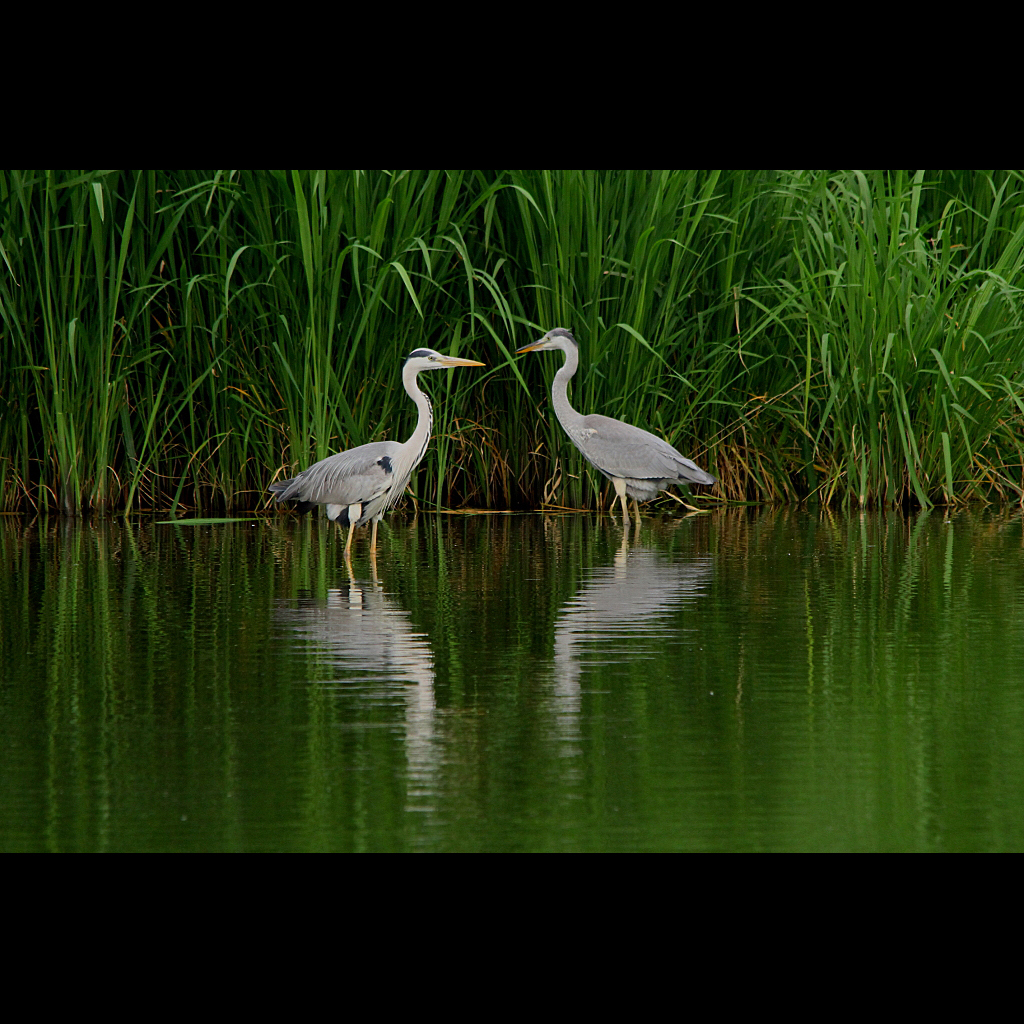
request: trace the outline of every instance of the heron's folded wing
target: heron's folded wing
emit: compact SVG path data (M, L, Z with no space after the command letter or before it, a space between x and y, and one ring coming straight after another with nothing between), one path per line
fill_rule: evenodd
M682 479L693 483L712 484L716 480L661 438L645 430L608 417L593 415L585 417L584 424L589 435L580 448L594 465L610 476L630 479L675 480Z
M314 503L348 505L357 503L366 504L387 491L393 484L392 460L399 445L393 442L374 442L323 459L292 479L279 482L271 486L279 501L291 499Z

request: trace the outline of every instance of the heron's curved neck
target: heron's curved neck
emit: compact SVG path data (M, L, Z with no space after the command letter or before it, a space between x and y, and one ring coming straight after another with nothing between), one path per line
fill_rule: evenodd
M578 350L575 344L565 343L561 348L566 357L565 361L554 377L552 385L552 395L553 405L557 416L564 429L572 435L571 425L576 425L583 417L570 405L567 393L567 385L577 370L579 362Z
M407 363L403 370L403 382L405 389L416 405L419 413L415 430L404 446L409 450L413 467L419 462L426 450L430 439L432 424L432 407L428 397L419 387L417 383L418 370Z

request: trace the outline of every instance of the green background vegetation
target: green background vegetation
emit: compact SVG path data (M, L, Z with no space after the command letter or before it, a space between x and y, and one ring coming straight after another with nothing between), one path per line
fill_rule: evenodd
M821 500L871 504L1023 499L1024 209L1020 171L99 171L0 171L0 505L4 510L253 509L266 503L266 484L345 447L410 433L414 411L400 384L403 356L421 344L482 359L490 369L437 375L426 384L435 400L435 445L412 484L422 503L490 508L607 505L606 483L583 463L559 429L546 400L555 357L511 358L514 349L556 325L571 328L582 346L582 366L571 393L579 410L603 412L655 430L720 478L717 497L767 501Z

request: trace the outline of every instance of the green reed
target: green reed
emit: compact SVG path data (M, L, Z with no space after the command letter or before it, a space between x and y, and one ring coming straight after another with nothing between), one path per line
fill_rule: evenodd
M1018 198L1009 217L1003 217L998 189L979 210L949 199L936 221L928 218L924 206L928 172L894 172L795 175L787 188L801 198L790 277L766 282L766 316L775 329L763 335L779 375L760 389L766 403L781 398L766 420L776 425L778 450L790 446L792 465L803 465L808 487L826 499L839 496L860 502L913 500L923 505L992 492L1023 497L1020 460L1022 323L1020 313L1021 270L1024 265L1024 218ZM958 214L964 212L975 221L973 238L958 242Z
M722 479L717 495L758 500L947 501L1024 495L1021 443L1024 336L1020 300L1024 235L1020 172L522 171L0 171L0 502L4 509L258 508L266 503L266 484L344 447L410 433L413 412L399 381L403 356L422 345L481 358L489 369L437 375L425 383L435 402L435 443L411 487L429 506L532 507L541 502L583 508L607 502L607 487L566 441L548 405L555 357L514 358L514 349L556 325L573 329L583 352L572 400L584 413L598 410L656 430Z

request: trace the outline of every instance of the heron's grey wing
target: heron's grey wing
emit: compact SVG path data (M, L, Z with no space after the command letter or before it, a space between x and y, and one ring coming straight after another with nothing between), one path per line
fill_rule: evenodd
M584 455L600 470L611 477L671 481L682 480L692 483L710 485L716 482L714 477L704 471L661 438L645 430L612 418L596 414L583 417L583 430L584 438L579 446Z
M393 459L401 447L396 441L375 442L336 454L318 462L293 478L270 485L269 489L275 493L277 500L297 500L309 503L345 505L360 504L365 505L388 491L394 484Z

